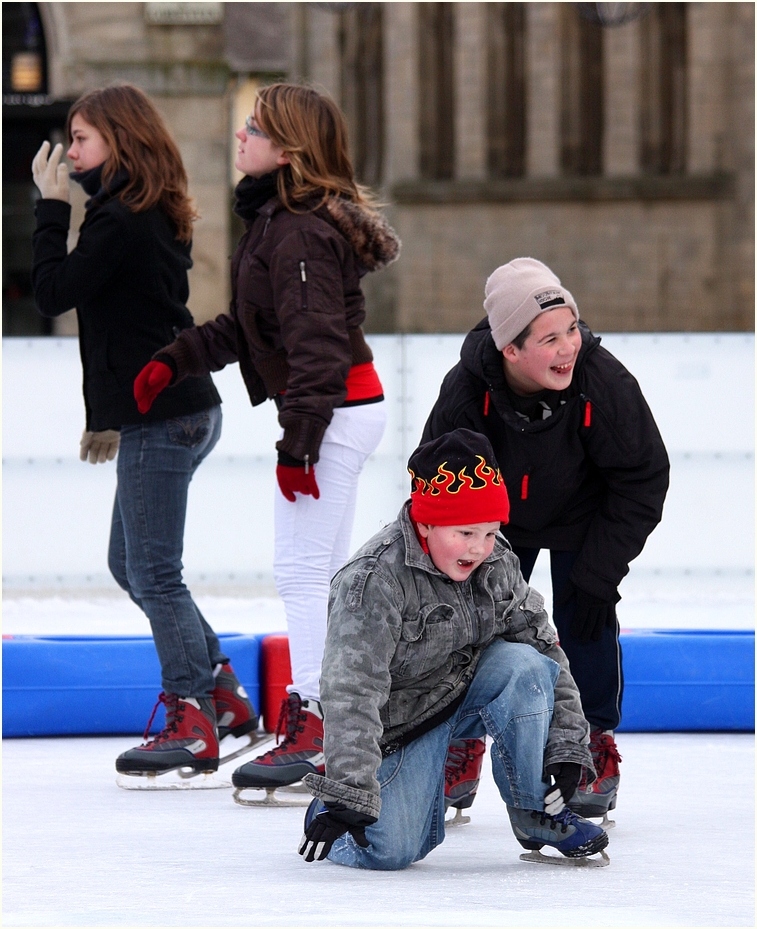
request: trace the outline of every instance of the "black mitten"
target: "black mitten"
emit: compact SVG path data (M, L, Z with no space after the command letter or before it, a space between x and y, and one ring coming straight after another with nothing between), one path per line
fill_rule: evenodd
M605 626L611 627L617 622L616 611L616 604L620 598L617 593L609 600L598 597L581 589L569 581L558 602L562 605L568 603L571 599L575 599L575 610L570 629L571 636L586 645L589 641L598 642Z
M548 765L545 772L554 779L554 784L544 797L545 811L548 815L556 815L561 812L565 805L572 797L581 778L582 766L574 762L561 762Z
M365 828L377 821L375 817L355 811L337 802L325 801L326 809L315 816L305 832L298 850L307 862L320 861L326 858L336 840L347 832L351 834L357 844L363 848L370 846L365 836Z

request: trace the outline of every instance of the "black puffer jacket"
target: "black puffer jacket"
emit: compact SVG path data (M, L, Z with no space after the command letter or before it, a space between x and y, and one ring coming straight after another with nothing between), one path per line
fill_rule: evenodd
M188 379L178 390L161 393L147 415L139 414L133 394L133 380L157 349L194 324L186 303L189 292L187 272L192 265L189 246L178 241L170 221L160 208L134 214L114 196L87 210L75 250L66 254L71 207L60 200L38 200L35 211L37 224L33 237L33 284L36 303L43 316L54 317L77 307L87 430L98 431L199 412L221 402L210 376Z
M187 375L219 370L237 360L253 406L276 396L279 401L279 421L285 433L277 448L296 459L317 463L321 441L335 410L346 398L345 380L352 365L370 362L373 357L361 331L366 307L359 280L368 271L382 268L398 257L400 241L380 215L344 199L334 198L315 211L292 213L274 196L259 209L239 243L232 261L232 297L230 312L185 333L155 357L173 364L178 382Z
M634 377L607 351L584 323L580 323L582 342L570 388L559 394L564 403L546 420L527 422L515 413L506 390L502 356L494 344L487 319L482 321L464 340L460 361L446 376L423 433L424 442L461 426L484 434L489 438L506 482L511 505L510 523L502 529L513 546L580 551L571 576L575 584L603 599L611 599L634 558L640 553L648 536L660 520L668 486L669 462L658 428Z

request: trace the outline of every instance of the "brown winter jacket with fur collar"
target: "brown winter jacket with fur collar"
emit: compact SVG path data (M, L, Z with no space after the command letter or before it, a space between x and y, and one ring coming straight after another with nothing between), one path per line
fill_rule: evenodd
M272 198L260 208L240 241L232 261L232 297L229 313L179 335L175 342L153 356L172 365L178 381L187 376L207 374L237 360L253 406L276 397L284 435L276 448L297 459L316 463L322 438L334 412L346 398L345 381L351 366L373 360L362 330L366 307L359 279L368 271L381 269L398 257L400 242L380 214L336 197L314 211L294 213L286 209L277 196Z

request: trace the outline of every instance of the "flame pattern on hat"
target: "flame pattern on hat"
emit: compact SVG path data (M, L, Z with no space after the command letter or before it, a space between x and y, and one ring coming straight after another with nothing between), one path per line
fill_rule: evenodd
M415 474L412 469L408 469L413 482L412 492L423 495L438 496L443 492L455 495L464 489L473 490L485 490L492 486L503 486L503 481L499 468L493 468L487 464L483 456L476 454L477 464L474 469L474 478L467 473L467 465L463 467L457 474L447 469L447 461L442 462L438 467L437 474L429 481Z

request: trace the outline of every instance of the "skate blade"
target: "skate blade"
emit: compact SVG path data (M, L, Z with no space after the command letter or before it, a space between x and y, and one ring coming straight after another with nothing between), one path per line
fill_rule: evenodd
M275 787L255 787L235 788L233 795L234 801L240 805L251 807L308 807L313 799L302 783L298 782L297 784ZM243 798L241 795L243 791L265 791L265 797L255 799Z
M445 820L445 827L458 826L464 825L470 823L471 819L470 816L464 815L461 809L457 807L454 817Z
M116 785L122 789L138 791L192 790L207 789L228 789L232 786L230 779L219 776L219 772L196 772L189 769L176 770L160 773L151 773L135 775L119 773L116 778Z
M598 857L571 858L563 856L546 855L539 851L533 851L519 856L522 861L542 864L586 868L601 868L610 865L610 859L604 850L601 850Z
M248 753L259 746L274 740L274 735L266 732L259 732L255 731L237 738L229 734L221 741L221 748L225 751L231 749L219 759L219 767Z

